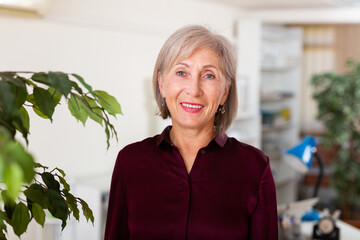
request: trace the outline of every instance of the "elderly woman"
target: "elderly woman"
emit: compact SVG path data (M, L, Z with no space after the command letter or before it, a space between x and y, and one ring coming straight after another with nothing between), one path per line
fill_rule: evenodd
M277 239L277 215L275 189L268 158L258 149L228 137L225 133L235 117L237 108L236 73L236 55L232 46L224 37L213 33L201 26L189 26L176 31L165 43L158 56L153 76L153 84L155 96L161 115L164 119L170 117L172 121L172 126L167 127L161 134L127 146L119 152L113 174L105 234L105 240L133 239L180 240L190 239L194 240L271 239Z

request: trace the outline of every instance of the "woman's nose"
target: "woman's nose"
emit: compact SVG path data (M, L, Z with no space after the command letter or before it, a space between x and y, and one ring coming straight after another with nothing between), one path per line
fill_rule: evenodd
M197 77L192 77L189 82L189 83L187 87L187 94L188 94L193 97L197 97L201 95L203 92L201 85L201 79Z

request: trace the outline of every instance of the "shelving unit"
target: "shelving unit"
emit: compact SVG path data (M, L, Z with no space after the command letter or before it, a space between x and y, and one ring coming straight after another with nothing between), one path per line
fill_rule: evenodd
M271 159L271 164L277 189L278 204L296 201L297 187L297 173L286 164L284 151L294 146L300 142L299 135L300 128L299 124L300 116L299 117L300 107L299 103L301 84L302 29L298 28L294 28L281 26L267 25L264 24L261 32L262 46L261 50L260 99L260 109L262 113L262 139L261 143L262 149Z
M255 19L241 19L237 24L238 70L238 85L239 103L238 116L229 133L240 140L258 147L269 156L277 190L278 204L288 203L296 200L297 186L297 173L284 162L287 157L284 153L285 150L299 143L299 130L300 110L299 101L301 85L301 70L302 36L301 29L267 24Z

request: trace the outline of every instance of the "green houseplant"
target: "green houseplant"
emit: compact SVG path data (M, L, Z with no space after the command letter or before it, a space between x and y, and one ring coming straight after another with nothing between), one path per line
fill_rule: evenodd
M6 239L8 226L12 227L15 234L20 236L25 232L30 221L34 220L43 227L46 220L46 212L61 220L63 230L71 215L78 220L80 216L80 206L86 219L94 223L93 213L86 202L82 199L73 195L70 190L70 185L66 182L64 170L57 168L51 169L38 163L27 150L15 137L19 133L27 143L30 126L28 110L32 109L38 116L52 121L52 117L56 107L62 98L64 98L72 115L85 126L86 120L90 119L98 123L104 128L108 147L111 136L117 138L117 133L110 121L109 115L115 116L121 113L120 105L114 97L103 91L95 90L85 82L83 78L76 74L68 74L61 72L0 72L0 240Z
M332 171L331 182L338 194L338 199L342 205L344 217L351 218L351 208L360 206L360 198L360 62L348 61L347 64L349 71L343 74L329 73L317 74L312 77L311 82L314 88L314 98L318 104L318 117L323 123L325 127L325 131L322 137L323 145L334 148L336 153L335 160L332 165Z

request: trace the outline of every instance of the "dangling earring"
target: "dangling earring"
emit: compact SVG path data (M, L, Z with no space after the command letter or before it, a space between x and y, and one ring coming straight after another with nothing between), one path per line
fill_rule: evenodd
M219 113L223 114L225 113L225 105L219 105L217 111L217 112L221 112Z
M221 114L224 114L226 110L225 109L225 105L222 105L221 110Z
M221 110L221 114L224 114L226 110L225 109L225 105L226 104L222 105Z
M162 101L161 106L164 107L165 107L166 103L165 98L162 98Z

